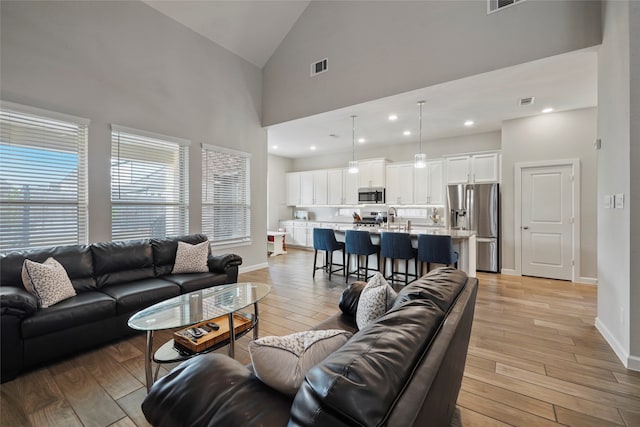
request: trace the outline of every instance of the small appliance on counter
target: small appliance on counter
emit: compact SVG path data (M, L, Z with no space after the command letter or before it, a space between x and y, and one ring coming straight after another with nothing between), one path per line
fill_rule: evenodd
M303 220L308 221L309 219L309 211L297 210L295 211L294 212L294 219L299 220Z

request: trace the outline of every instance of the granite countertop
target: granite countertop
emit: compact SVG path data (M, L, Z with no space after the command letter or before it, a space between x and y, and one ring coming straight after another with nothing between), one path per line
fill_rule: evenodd
M412 226L409 232L413 237L421 234L444 235L449 235L453 238L460 239L467 239L476 235L476 232L472 230L464 230L450 229L441 227ZM367 227L351 225L346 225L335 228L336 231L357 230L367 231L373 234L379 234L385 232L407 232L401 228L400 229L392 226L390 229L386 227Z

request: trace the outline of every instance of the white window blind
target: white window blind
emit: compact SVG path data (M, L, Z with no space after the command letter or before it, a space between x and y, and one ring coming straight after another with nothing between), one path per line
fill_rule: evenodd
M87 243L87 177L86 164L88 120L18 105L2 101L0 105L0 252L73 244Z
M112 125L111 179L112 223L112 240L119 240L161 237L186 234L188 229L188 141L163 136Z
M251 215L250 196L250 154L207 145L202 145L202 232L208 236L212 244L226 244L251 241L250 219Z

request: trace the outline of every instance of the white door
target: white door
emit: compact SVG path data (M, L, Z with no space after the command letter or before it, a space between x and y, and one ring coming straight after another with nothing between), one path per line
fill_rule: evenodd
M566 280L572 280L573 248L573 196L572 166L568 165L535 167L521 169L521 225L522 259L522 274L533 276Z

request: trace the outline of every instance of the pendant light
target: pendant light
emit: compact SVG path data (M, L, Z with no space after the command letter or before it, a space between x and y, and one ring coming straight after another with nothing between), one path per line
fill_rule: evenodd
M355 118L358 116L353 115L351 116L352 120L352 160L348 162L348 172L351 174L356 174L359 172L358 163L355 159Z
M422 152L422 116L423 106L426 101L418 101L419 109L419 152L415 155L414 168L426 168L426 161L427 157L425 153Z

